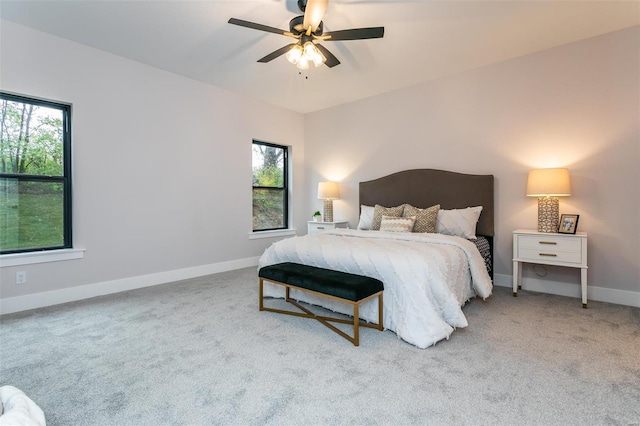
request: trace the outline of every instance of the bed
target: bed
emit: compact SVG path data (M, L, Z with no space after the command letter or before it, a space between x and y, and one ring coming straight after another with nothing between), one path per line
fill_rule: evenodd
M470 299L477 296L485 298L491 295L492 251L494 228L493 175L474 175L431 169L417 169L404 171L359 184L359 200L361 206L397 206L408 204L422 209L439 204L442 210L464 209L475 206L482 206L482 211L476 225L476 236L487 243L489 253L483 257L478 243L462 237L432 233L408 233L339 229L282 240L269 247L260 258L259 267L284 262L292 262L374 277L384 281L384 328L396 333L399 338L420 348L425 348L449 337L456 328L469 325L461 308ZM350 308L338 302L303 293L292 292L292 298L348 315ZM377 304L368 302L362 305L359 315L365 321L376 322L378 317ZM265 297L284 297L284 291L277 286L265 284L264 293Z

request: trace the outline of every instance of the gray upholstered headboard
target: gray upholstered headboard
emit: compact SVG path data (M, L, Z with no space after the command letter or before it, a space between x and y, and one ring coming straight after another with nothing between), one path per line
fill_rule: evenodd
M489 237L494 237L494 175L474 175L431 169L417 169L398 172L378 179L359 183L360 204L371 206L378 204L389 207L407 203L419 208L425 208L439 203L443 209L465 208L475 206L483 207L476 230L477 234Z

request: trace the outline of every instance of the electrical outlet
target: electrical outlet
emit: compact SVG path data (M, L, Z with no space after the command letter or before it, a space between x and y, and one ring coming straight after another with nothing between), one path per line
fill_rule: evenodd
M25 271L18 271L20 272L16 272L16 284L25 284L27 280Z

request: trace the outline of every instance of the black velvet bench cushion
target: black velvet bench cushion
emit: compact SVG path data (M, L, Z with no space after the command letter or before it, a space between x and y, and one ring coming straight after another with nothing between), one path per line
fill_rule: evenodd
M268 311L316 319L357 346L359 345L359 326L361 326L383 330L383 302L382 295L384 288L382 281L375 278L289 262L262 267L259 271L260 297L260 311ZM343 319L316 315L290 298L290 288L351 304L354 310L353 321ZM263 288L264 280L286 287L285 300L291 303L304 312L302 313L264 307ZM377 325L361 322L358 315L360 304L378 296L378 308L379 316ZM327 321L354 324L354 336L352 337L332 325Z

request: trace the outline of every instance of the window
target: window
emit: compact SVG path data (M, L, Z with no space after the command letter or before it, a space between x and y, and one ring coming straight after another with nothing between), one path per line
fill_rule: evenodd
M253 154L252 158L253 180L252 184L253 200L253 231L261 231L283 229L288 229L288 151L287 147L253 140Z
M71 164L70 105L18 96L0 92L0 254L72 248L71 211Z

